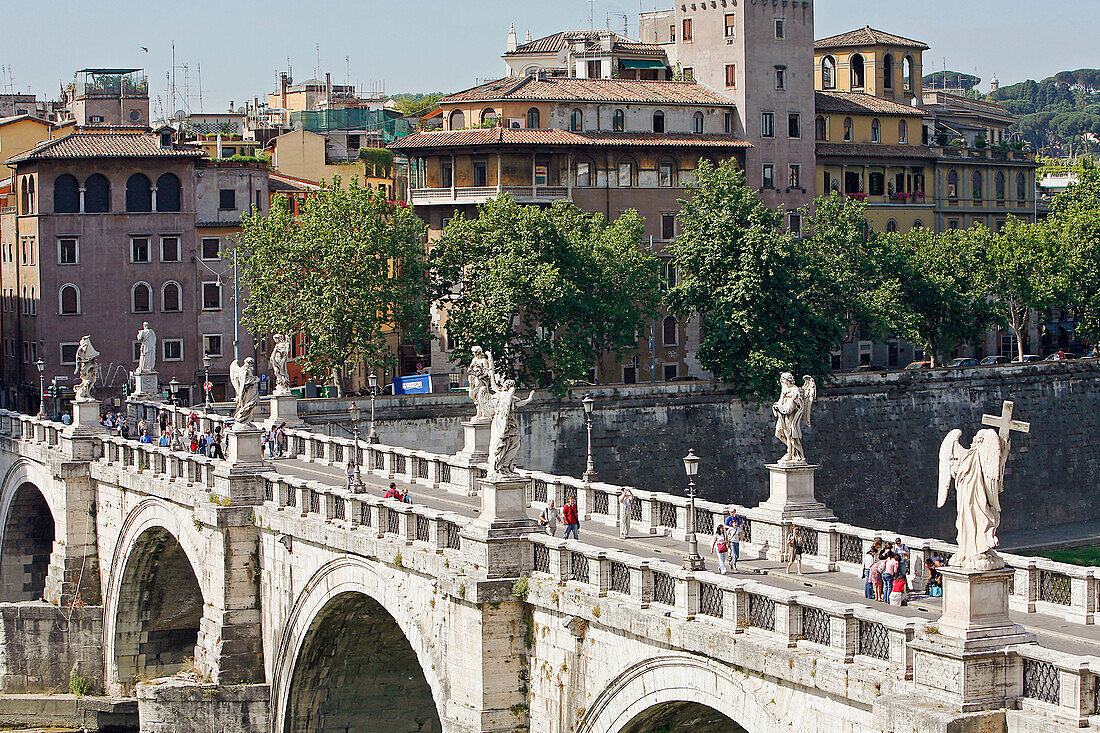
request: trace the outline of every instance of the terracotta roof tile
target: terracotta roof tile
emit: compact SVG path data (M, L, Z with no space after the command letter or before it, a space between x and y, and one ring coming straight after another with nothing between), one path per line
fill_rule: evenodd
M505 56L554 53L561 51L577 42L584 43L583 52L599 49L602 33L605 37L609 32L612 40L612 50L617 52L653 55L664 55L664 50L660 45L643 43L614 32L604 31L564 31L519 45L515 51L507 52Z
M147 132L76 132L64 137L40 143L34 147L9 159L8 164L32 160L100 158L155 158L159 157L196 158L204 156L200 147L175 144L167 148L160 148L158 135Z
M863 93L824 91L816 91L815 96L815 107L817 112L909 116L923 116L927 113L920 109L909 106Z
M865 26L865 27L815 41L815 49L851 47L878 45L889 45L924 50L928 50L929 46L919 41L898 36Z
M644 103L668 105L710 105L733 106L733 102L720 96L693 82L651 81L563 78L507 77L447 96L439 104L444 105L473 101L488 101L509 100Z
M588 147L595 146L606 146L708 147L747 148L752 144L733 135L712 134L623 132L585 132L579 133L555 129L524 129L493 128L450 131L420 132L395 141L388 147L398 150L505 145L555 145Z
M917 145L894 145L851 143L829 143L817 142L816 155L820 157L898 158L933 159L937 157L928 147Z

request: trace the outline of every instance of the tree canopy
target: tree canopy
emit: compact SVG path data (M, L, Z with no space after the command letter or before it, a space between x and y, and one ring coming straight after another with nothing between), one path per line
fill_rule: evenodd
M639 246L644 226L636 212L628 211L609 223L602 215L585 213L569 202L558 202L548 208L520 205L505 194L479 207L477 218L458 216L450 222L432 255L436 295L446 312L446 330L458 360L467 360L474 345L492 352L501 370L528 384L544 384L561 395L573 380L585 379L602 352L619 353L637 344L636 334L655 311L659 298L658 264L652 254Z

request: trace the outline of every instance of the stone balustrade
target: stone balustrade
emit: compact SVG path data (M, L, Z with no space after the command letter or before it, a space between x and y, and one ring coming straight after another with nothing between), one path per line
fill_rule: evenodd
M1009 682L1015 689L1019 709L1046 713L1064 721L1073 727L1089 727L1089 716L1100 714L1100 657L1073 655L1035 645L1022 645L1014 648L1021 662L1016 671L1017 677Z

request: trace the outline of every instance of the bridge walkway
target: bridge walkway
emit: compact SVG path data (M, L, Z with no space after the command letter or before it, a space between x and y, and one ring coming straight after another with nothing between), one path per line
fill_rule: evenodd
M863 581L849 574L805 568L802 576L785 573L785 564L772 560L743 558L739 563L739 575L775 587L790 591L806 591L827 599L843 603L869 605L902 617L935 620L941 614L941 599L922 598L904 606L895 606L869 601L865 598ZM1036 634L1041 646L1071 654L1100 656L1100 628L1067 621L1047 614L1011 612L1012 619ZM670 535L639 534L624 540L619 537L616 529L600 522L583 522L580 531L581 541L596 547L679 563L688 549L685 542ZM413 502L440 511L447 511L473 518L480 513L480 496L466 496L420 484L411 484L396 477L393 481L403 490L411 492ZM342 487L347 480L342 468L294 458L273 460L275 470L285 475ZM368 493L383 494L391 480L365 472L361 478ZM710 536L702 532L699 536L699 551L706 561L707 573L715 573L715 560L710 551Z

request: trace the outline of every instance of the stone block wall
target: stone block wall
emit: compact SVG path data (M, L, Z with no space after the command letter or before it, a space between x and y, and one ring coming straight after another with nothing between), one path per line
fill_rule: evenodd
M138 685L136 691L142 733L205 733L212 730L221 733L257 733L269 730L269 687L263 684L241 685L202 684L177 678L168 678Z
M104 685L102 607L78 607L74 609L63 609L42 602L32 603L0 604L0 691L7 693L40 692L68 692L71 675L75 673L88 681L92 692L102 692Z

